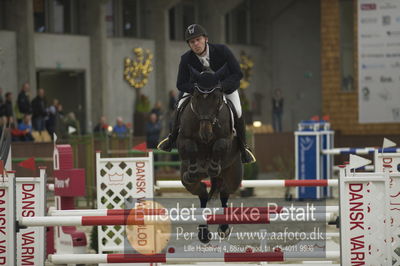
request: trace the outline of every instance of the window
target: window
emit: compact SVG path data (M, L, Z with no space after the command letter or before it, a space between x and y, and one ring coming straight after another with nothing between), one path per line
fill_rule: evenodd
M134 37L139 38L143 36L142 29L144 25L142 22L143 18L143 3L139 0L112 0L107 3L106 12L107 36L112 37Z
M354 91L355 88L354 83L354 8L352 0L340 0L340 39L341 61L341 77L342 91Z
M6 4L4 0L0 0L0 30L2 29L6 29L6 13L5 8L6 10Z
M184 33L186 28L190 25L196 23L196 10L195 6L194 1L189 0L185 0L176 5L169 10L169 34L170 40L184 40Z
M225 26L226 40L228 43L245 44L251 44L250 28L251 30L250 19L250 0L244 0L241 4L225 15Z
M123 17L122 15L123 36L139 37L138 36L140 23L139 18L139 1L131 0L123 0Z
M45 0L35 0L33 1L34 21L34 30L37 32L45 32L46 30L45 4Z
M34 20L34 28L36 32L42 32L65 33L78 33L78 18L79 12L77 0L34 0L33 4Z
M107 36L110 37L114 36L115 34L115 25L114 20L115 22L114 13L115 6L114 3L116 1L108 1L106 5L106 27Z

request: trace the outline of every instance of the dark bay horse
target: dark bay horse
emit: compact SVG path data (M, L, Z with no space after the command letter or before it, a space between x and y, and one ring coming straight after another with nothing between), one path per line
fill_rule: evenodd
M231 114L228 106L223 96L223 92L219 82L225 70L225 66L216 72L208 71L200 73L191 67L191 73L192 79L196 82L195 89L180 116L180 122L181 126L177 141L177 145L180 156L182 160L181 169L181 180L186 189L194 195L198 196L200 200L200 207L205 208L208 201L219 192L222 207L227 207L229 195L235 192L239 187L242 181L243 171L238 143L236 138L233 133L233 128ZM200 225L198 236L200 241L207 244L210 240L210 236L207 225ZM230 231L229 224L219 225L218 232L221 237L225 237L229 235ZM209 193L202 180L209 177L211 180L211 187Z

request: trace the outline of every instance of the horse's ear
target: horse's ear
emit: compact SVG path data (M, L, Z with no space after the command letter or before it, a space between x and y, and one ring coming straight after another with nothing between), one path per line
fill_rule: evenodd
M220 69L215 72L215 76L219 79L217 80L222 80L225 76L227 72L228 68L227 63L225 63Z
M200 76L200 72L198 71L189 64L188 66L190 70L190 78L192 82L193 80L193 82L198 80Z

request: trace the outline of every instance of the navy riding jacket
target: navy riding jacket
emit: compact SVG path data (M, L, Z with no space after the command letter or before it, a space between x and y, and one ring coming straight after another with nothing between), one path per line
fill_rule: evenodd
M227 46L220 44L209 44L209 49L210 67L214 72L218 71L226 62L227 64L228 70L224 77L221 81L222 88L225 94L229 94L233 92L238 89L240 85L240 81L243 75L238 62L232 53ZM192 50L190 50L181 56L181 60L179 65L179 69L177 81L177 88L182 92L192 93L193 89L194 82L191 78L189 66L190 65L198 71L200 72L204 70L204 67L196 55Z

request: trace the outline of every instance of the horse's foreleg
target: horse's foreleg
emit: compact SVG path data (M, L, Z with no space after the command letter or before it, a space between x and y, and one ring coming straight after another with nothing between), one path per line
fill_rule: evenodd
M217 140L214 144L212 148L212 152L211 159L209 165L208 175L211 177L215 177L219 175L221 171L221 163L223 156L227 154L229 147L229 143L227 139L222 138Z
M182 176L182 182L189 184L196 183L198 182L200 178L199 173L199 168L196 162L196 154L198 153L198 149L197 145L194 141L187 139L183 139L179 142L178 146L180 157L184 160L189 161L188 165L187 170Z
M211 238L211 234L208 229L208 225L206 224L204 225L199 225L198 228L198 239L203 243L207 243L209 242ZM200 207L202 208L206 208L208 199L208 196L206 192L206 195L199 195L200 203Z
M221 238L226 238L231 232L231 231L228 224L220 224L218 228L218 233ZM227 201L228 203L229 196L230 194L223 191L220 192L220 197L221 205L223 208L227 208L228 206Z

